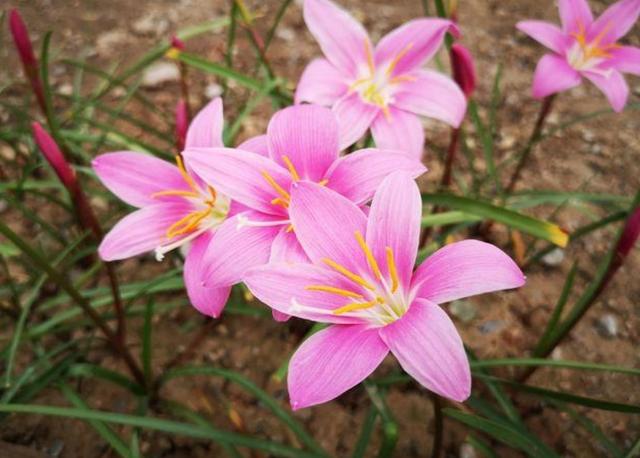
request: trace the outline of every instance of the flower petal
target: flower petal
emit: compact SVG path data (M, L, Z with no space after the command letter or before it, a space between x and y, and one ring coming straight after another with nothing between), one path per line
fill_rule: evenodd
M207 288L202 285L202 261L213 235L213 231L207 231L194 240L185 259L184 268L184 280L187 293L191 304L202 314L216 318L219 317L228 299L231 290L230 286L218 288Z
M228 219L218 227L212 240L209 244L202 260L201 279L206 287L217 287L228 286L242 281L243 276L249 268L261 265L268 261L273 241L282 226L239 226L240 219L245 218L251 221L264 221L264 215L254 211L247 211Z
M415 271L412 282L412 286L417 296L439 304L479 294L520 287L525 283L525 277L514 261L501 250L493 245L475 240L467 240L447 245L437 251L426 259Z
M400 285L404 290L408 292L417 254L420 236L422 209L422 200L418 186L411 176L402 172L397 172L384 179L374 196L368 218L366 241L371 248L384 276L391 280L387 258L387 249L391 249Z
M185 145L185 149L202 147L201 148L223 147L222 135L223 127L223 106L221 97L217 97L210 102L199 112L196 115L189 126L187 133Z
M238 145L237 149L251 152L265 157L269 156L268 146L267 135L260 135L248 139L239 145Z
M533 85L533 97L540 99L559 92L578 86L582 80L580 74L571 67L564 58L553 54L546 54L539 61L535 71Z
M207 183L231 198L251 208L271 214L284 214L283 207L274 205L270 202L279 195L263 174L266 173L285 190L290 189L291 177L287 170L281 167L268 158L250 152L237 149L223 148L202 149L198 148L185 151L183 155L188 165Z
M281 262L300 263L309 262L309 259L297 239L295 232L289 230L289 227L282 227L276 236L272 244L269 262Z
M98 177L109 190L125 202L133 206L140 207L157 204L168 199L151 197L155 193L168 190L178 190L187 191L191 190L175 165L147 154L126 151L102 154L93 159L92 166Z
M452 321L440 307L426 300L416 299L402 318L380 329L380 336L400 363L403 369L425 387L439 395L461 402L469 398L471 387L471 377L469 364L462 341Z
M640 0L620 0L607 8L593 23L588 29L588 39L594 39L601 36L600 44L605 45L613 43L628 33L638 19L640 12Z
M374 105L363 102L358 93L354 92L343 97L333 106L333 110L337 118L339 129L339 150L343 150L358 141L365 133L370 126L376 116L380 112L380 108Z
M604 74L585 71L583 75L593 83L598 89L604 93L608 100L614 111L619 112L623 111L627 101L629 93L629 88L623 76L619 71L611 69Z
M607 65L611 68L614 68L620 72L625 73L629 73L640 76L640 48L632 46L621 46L611 51L612 56L608 61Z
M354 301L354 299L333 293L308 288L312 286L328 286L342 289L356 293L360 293L359 287L343 276L329 269L308 263L277 262L255 267L247 271L243 280L254 296L278 312L317 322L351 324L364 322L362 318L345 314L335 315L332 311Z
M194 210L193 206L185 200L181 200L148 206L129 214L119 221L103 239L98 249L100 257L104 260L111 261L124 259L151 251L168 241L166 234L168 227Z
M407 22L384 36L376 46L375 55L376 67L384 66L391 76L399 75L417 68L433 57L442 44L446 33L450 31L457 35L457 28L453 22L447 19L431 18L422 18Z
M516 28L526 34L544 46L559 54L562 54L566 48L567 37L559 27L555 25L544 21L531 20L517 22Z
M371 128L373 137L378 148L400 151L417 160L420 160L423 154L424 140L424 129L418 115L391 106L388 110L388 116L383 113L379 114L374 121Z
M335 116L330 109L317 105L293 105L292 106L279 111L274 115L269 123L267 133L270 157L286 169L290 166L285 162L285 157L289 159L300 178L315 181L323 179L328 168L338 158L338 126Z
M419 70L410 75L412 80L400 83L397 91L394 95L394 105L403 110L424 116L440 120L454 127L458 127L464 118L467 104L465 95L456 83L450 78L438 72L427 70Z
M289 364L288 385L291 406L293 410L323 403L332 400L362 381L378 367L388 353L388 349L375 330L361 325L334 325L313 335L302 344L293 356Z
M306 253L313 262L322 263L324 258L328 258L352 271L366 264L361 250L355 236L357 230L364 236L366 227L366 218L362 210L349 200L334 191L311 182L299 182L292 190L292 195L290 209L290 218L299 241Z
M310 62L305 69L297 85L295 96L295 103L298 104L304 102L314 103L326 106L331 106L347 92L349 76L344 74L326 59L318 58Z
M330 169L327 175L328 180L327 187L338 192L358 205L366 204L373 196L376 190L384 178L395 171L403 171L416 178L428 170L418 159L399 151L369 148L356 151L337 160Z
M368 34L361 24L354 19L349 13L329 0L305 0L303 8L304 20L311 33L317 41L327 59L336 67L352 77L356 77L359 66L366 64L367 60L367 49L371 50L372 48Z
M593 21L592 13L588 3L586 0L559 0L558 5L563 30L565 34L569 34L579 32L588 28Z

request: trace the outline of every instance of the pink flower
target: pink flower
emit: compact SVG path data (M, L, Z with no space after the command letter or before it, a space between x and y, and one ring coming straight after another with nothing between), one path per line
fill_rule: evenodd
M289 211L291 191L296 183L307 181L337 192L356 206L367 203L383 179L394 170L402 170L416 177L425 172L425 167L417 160L397 151L364 149L339 158L338 126L334 115L329 109L315 105L296 105L277 112L270 121L266 135L256 138L253 152L242 146L237 149L223 148L205 149L188 147L184 154L187 164L206 182L249 209L223 222L208 249L202 277L207 285L216 287L222 282L239 281L248 268L270 261L307 261L306 256L297 240L297 227L291 222ZM247 231L259 231L263 236L249 241L245 235ZM234 249L234 256L217 256L221 249ZM269 253L266 258L255 253Z
M318 42L326 58L316 59L307 66L298 84L295 96L296 103L308 102L331 106L337 117L340 128L340 149L346 148L362 137L370 126L377 147L405 151L416 157L423 155L424 133L419 115L441 120L456 127L460 125L466 110L466 100L459 88L451 79L439 73L421 68L439 49L447 32L457 33L457 28L452 21L444 19L419 19L411 21L396 29L381 39L374 49L365 29L345 11L328 0L304 0L304 16L307 26Z
M292 407L296 409L329 401L365 379L391 351L405 370L424 386L438 394L459 401L466 399L470 392L470 370L461 339L449 317L438 304L481 293L519 287L526 281L518 266L502 251L487 243L471 240L450 244L434 253L414 271L419 242L422 205L419 189L409 175L399 172L388 176L375 193L368 216L352 202L327 188L314 183L298 183L291 195L291 219L298 238L311 263L274 263L250 269L245 276L245 282L255 296L279 312L332 325L304 342L292 358L289 367L288 386Z
M177 166L146 154L126 151L103 154L93 160L93 168L99 178L107 188L127 203L139 209L120 220L104 238L99 247L99 254L105 260L110 261L124 259L154 250L157 259L161 260L168 251L192 243L185 260L184 279L188 294L194 306L201 312L215 317L219 315L229 295L231 283L219 285L215 288L203 288L199 272L203 254L210 241L215 238L216 230L226 218L238 211L238 207L225 195L204 183L185 166L180 156L176 157ZM196 115L186 134L186 147L221 147L223 122L222 101L217 97ZM223 248L218 254L223 257L234 254ZM252 145L248 142L241 147L250 149Z
M562 29L553 24L541 21L522 21L517 24L517 28L554 52L547 54L539 61L535 72L533 86L533 97L540 98L578 86L581 82L583 76L589 80L605 94L614 110L618 112L623 110L628 97L629 89L621 73L640 75L640 48L620 45L615 42L630 30L640 14L640 0L621 0L609 7L598 19L594 20L588 4L585 0L559 0L559 7Z

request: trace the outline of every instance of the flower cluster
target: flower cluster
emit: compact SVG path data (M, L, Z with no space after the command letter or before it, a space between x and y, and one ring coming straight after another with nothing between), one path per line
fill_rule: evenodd
M374 46L364 28L345 11L328 0L304 0L304 20L326 56L312 61L303 72L295 94L295 105L275 112L265 133L230 149L222 142L223 112L221 99L214 99L187 125L184 107L178 109L182 148L174 164L137 152L116 152L98 156L92 165L101 182L121 199L139 209L122 219L103 240L98 251L104 260L118 260L152 251L160 261L169 250L185 246L184 280L190 301L200 312L213 317L220 316L233 285L242 282L283 321L292 316L328 325L303 343L290 361L288 384L293 409L329 401L365 379L391 351L405 371L431 391L459 402L468 398L471 387L470 369L461 338L441 304L468 296L519 287L526 281L518 266L497 247L474 239L445 245L416 267L423 203L415 179L427 171L421 161L425 136L420 116L431 117L458 128L477 81L469 50L456 43L450 51L455 80L423 66L440 49L447 33L459 38L459 29L453 21L440 18L415 19L387 34ZM563 29L538 21L520 22L517 27L554 51L541 59L534 80L534 95L540 98L577 85L583 75L604 91L616 111L625 105L628 90L619 72L640 73L639 49L614 43L632 26L640 11L640 0L621 0L594 21L585 0L559 0ZM369 131L377 147L345 152Z

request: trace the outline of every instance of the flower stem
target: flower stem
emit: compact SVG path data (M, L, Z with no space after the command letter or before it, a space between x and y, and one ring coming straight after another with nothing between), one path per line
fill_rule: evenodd
M431 454L431 458L439 458L442 452L443 438L444 428L443 421L442 408L442 404L439 396L434 393L430 393L433 407L434 411L434 417L435 427Z
M444 173L441 179L440 188L446 188L451 185L452 173L452 168L455 158L457 152L457 148L460 130L459 128L452 128L451 131L449 147L448 147Z

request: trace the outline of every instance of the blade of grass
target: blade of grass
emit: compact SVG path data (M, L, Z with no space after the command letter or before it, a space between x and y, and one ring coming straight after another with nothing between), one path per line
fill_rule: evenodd
M357 441L355 445L353 455L352 453L352 458L363 458L371 441L371 437L373 433L377 416L377 409L372 406L369 409L365 418Z
M388 458L392 456L398 439L398 427L393 417L384 400L384 398L378 387L374 384L365 380L364 386L373 406L376 410L382 421L382 429L383 437L381 446L378 453L378 458Z

